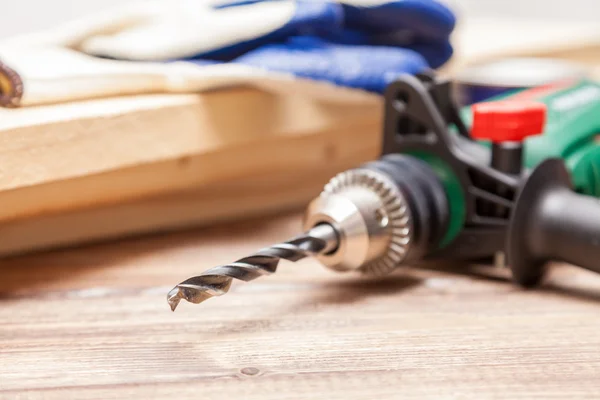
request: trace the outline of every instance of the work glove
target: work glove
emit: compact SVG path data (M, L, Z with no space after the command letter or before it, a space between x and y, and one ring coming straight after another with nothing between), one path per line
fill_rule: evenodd
M454 14L447 8L435 0L400 0L396 1L348 0L343 2L304 0L241 1L223 0L149 0L127 5L44 32L11 39L0 44L1 102L12 106L82 99L101 96L157 92L192 92L248 83L268 90L298 93L344 101L359 100L365 91L381 93L387 84L403 73L417 73L429 68L437 68L449 59L452 53L449 38L454 26Z
M371 0L343 0L335 3L329 3L331 7L339 6L342 11L343 23L318 38L305 36L293 37L284 43L264 46L238 58L233 61L271 70L289 72L297 76L330 81L336 84L381 93L389 83L402 73L414 74L429 68L439 68L453 55L449 39L455 24L455 18L450 10L435 0L401 0L397 1Z

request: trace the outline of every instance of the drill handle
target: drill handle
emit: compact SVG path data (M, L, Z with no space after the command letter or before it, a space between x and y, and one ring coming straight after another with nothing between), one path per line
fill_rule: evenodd
M548 159L535 168L524 184L513 211L509 228L507 251L514 279L523 286L532 286L538 283L544 274L546 264L550 261L564 261L600 273L600 199L579 194L573 191L569 172L561 159Z
M600 273L600 200L593 197L578 194L566 188L562 188L554 191L543 199L538 216L540 218L537 237L532 237L534 248L538 247L537 252L549 259L570 263Z

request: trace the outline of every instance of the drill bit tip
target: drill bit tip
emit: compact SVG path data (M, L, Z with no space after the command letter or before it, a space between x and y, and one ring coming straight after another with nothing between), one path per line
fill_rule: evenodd
M175 287L168 293L167 300L169 304L172 311L174 312L183 296L182 295L182 291L179 287Z
M209 276L207 282L212 283L212 286L207 287L194 284L197 278L193 278L182 283L173 288L167 295L167 300L173 312L175 310L182 299L192 303L198 304L214 296L219 296L228 291L230 284L230 280L225 280L221 283L212 282Z

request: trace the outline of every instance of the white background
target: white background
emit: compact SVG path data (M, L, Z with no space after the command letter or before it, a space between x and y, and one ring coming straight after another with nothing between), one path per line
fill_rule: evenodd
M0 38L39 29L51 27L56 24L76 17L121 3L128 0L0 0ZM508 18L563 19L589 22L600 21L600 0L449 0L449 2L458 5L462 11L471 17L480 16L495 16Z

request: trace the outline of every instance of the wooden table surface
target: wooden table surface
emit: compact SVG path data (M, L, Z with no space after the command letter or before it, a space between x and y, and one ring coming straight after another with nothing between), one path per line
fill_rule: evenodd
M260 221L249 221L212 228L143 238L12 259L0 262L0 399L109 399L113 398L218 399L309 399L448 398L452 399L587 398L600 396L600 277L571 267L555 267L547 283L536 291L523 291L508 283L508 272L478 266L469 269L449 266L406 269L380 281L330 272L313 261L282 263L278 274L249 283L236 283L229 294L197 306L185 303L173 314L166 303L166 293L176 283L211 266L225 262L296 233L301 221L296 214Z

